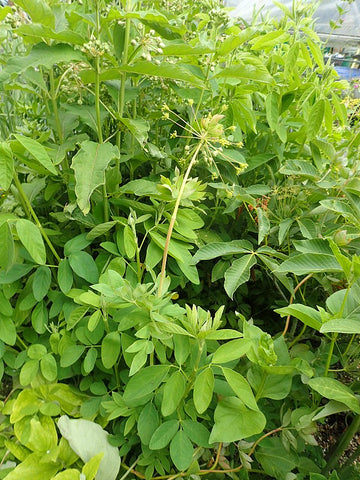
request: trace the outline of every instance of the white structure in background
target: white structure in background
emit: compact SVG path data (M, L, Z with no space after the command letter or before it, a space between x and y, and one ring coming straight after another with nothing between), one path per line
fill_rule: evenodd
M350 4L341 0L321 0L318 8L315 13L316 25L316 30L323 39L327 38L331 32L331 44L335 46L360 46L360 0L355 0ZM273 16L280 16L283 12L274 4L272 0L225 0L226 5L234 8L230 15L241 17L245 20L251 20L254 10L258 12L261 8L264 13L268 12ZM339 14L337 8L337 4L347 11L343 17L343 24L338 29L331 31L330 20L335 21L339 20ZM292 10L293 0L280 0L278 1Z

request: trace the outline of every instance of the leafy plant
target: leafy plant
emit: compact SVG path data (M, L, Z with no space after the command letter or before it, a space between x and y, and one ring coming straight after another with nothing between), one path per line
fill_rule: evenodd
M336 465L359 426L358 338L359 330L359 133L350 131L342 92L348 86L323 59L322 46L314 30L310 7L295 3L291 10L279 4L285 15L279 20L265 19L251 25L231 17L218 1L176 2L19 0L0 9L2 44L1 53L0 186L2 190L0 221L0 373L4 381L0 448L3 456L0 477L12 480L28 477L59 480L124 479L128 476L144 479L217 478L335 479L358 475L357 467ZM317 423L345 413L352 424L327 457L318 444Z

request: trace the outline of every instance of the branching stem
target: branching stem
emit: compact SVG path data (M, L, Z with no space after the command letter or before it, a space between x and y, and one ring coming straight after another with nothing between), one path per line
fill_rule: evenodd
M198 144L190 161L184 176L174 208L174 210L171 218L167 235L163 254L158 293L159 298L162 294L162 291L166 273L166 268L169 246L173 230L176 220L178 211L188 178L192 168L194 166L195 162L203 144L202 139Z

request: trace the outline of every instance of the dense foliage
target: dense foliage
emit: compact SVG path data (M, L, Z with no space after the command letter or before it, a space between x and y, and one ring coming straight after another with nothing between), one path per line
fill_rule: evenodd
M359 384L360 266L360 194L358 117L352 113L350 126L343 96L348 86L323 59L322 46L312 26L311 5L295 2L292 11L280 5L284 14L280 20L266 19L251 26L230 16L217 0L104 1L16 0L13 7L1 7L0 98L0 186L2 190L0 220L0 361L3 389L0 435L1 477L10 480L85 480L206 478L301 480L360 478L353 462L359 451L340 465L338 461L360 426ZM336 415L344 415L349 426L327 456L318 444L317 425L329 422Z

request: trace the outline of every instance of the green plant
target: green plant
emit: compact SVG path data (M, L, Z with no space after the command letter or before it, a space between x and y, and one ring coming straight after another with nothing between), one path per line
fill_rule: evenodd
M279 21L266 19L256 26L231 18L218 1L187 2L136 2L21 0L0 10L2 45L1 53L0 184L2 191L0 221L0 365L2 377L12 385L4 394L0 443L5 469L0 469L0 479L21 480L31 471L32 478L89 480L98 477L159 479L192 478L264 478L291 479L347 477L348 469L325 457L316 441L316 424L343 412L354 420L333 452L337 461L359 426L358 344L360 179L357 159L360 134L351 135L341 91L347 86L324 60L309 12L296 2ZM103 472L102 456L108 441L122 461L119 471ZM90 452L84 452L83 432L98 432L99 441Z

